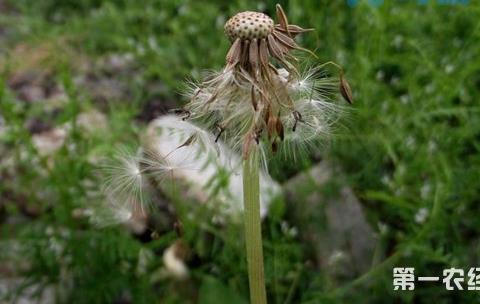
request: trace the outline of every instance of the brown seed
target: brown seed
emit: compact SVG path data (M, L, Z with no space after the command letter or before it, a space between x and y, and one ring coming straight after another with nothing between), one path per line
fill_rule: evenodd
M277 119L276 126L276 131L281 140L283 141L284 137L284 128L282 123L280 119Z
M267 122L267 130L268 138L270 139L274 138L277 128L277 124L278 118L274 116L270 116Z
M251 42L250 44L249 51L249 62L251 66L254 71L256 70L258 66L260 61L259 56L258 43L257 39L254 38Z
M174 229L178 237L182 237L183 235L183 225L181 221L177 219L174 223Z
M342 96L348 103L352 104L353 102L353 98L350 86L347 81L344 77L342 73L340 76L340 92Z
M286 31L289 36L291 36L289 30L288 25L288 21L287 17L282 8L280 4L278 4L277 3L276 8L277 17L281 27L282 28Z
M214 142L217 143L220 138L220 137L223 133L225 130L225 129L221 127L217 127L219 128L219 132L216 137Z
M297 127L298 121L299 120L295 120L292 128L292 132L295 132Z
M271 112L270 105L267 105L266 112L265 110L264 116L263 118L265 123L268 124L269 118L270 120Z
M272 152L276 153L278 150L278 142L277 144L276 140L273 140L271 144Z
M191 134L193 135L189 136L185 142L176 148L177 149L179 149L183 147L188 146L193 143L196 138L196 135L198 134Z
M257 107L258 105L255 95L255 89L253 85L252 84L251 91L251 100L254 110L257 111Z
M300 112L296 111L293 112L294 120L295 120L294 123L292 130L294 133L296 130L298 122L304 122L304 121Z
M262 130L264 129L260 128L255 132L255 140L257 144L259 144L262 132L264 131Z
M239 38L237 38L232 45L230 49L227 54L226 59L227 65L231 65L233 66L237 64L240 60L241 50L241 39Z

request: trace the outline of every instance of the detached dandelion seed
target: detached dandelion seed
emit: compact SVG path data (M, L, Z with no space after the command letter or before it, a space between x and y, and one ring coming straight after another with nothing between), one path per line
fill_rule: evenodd
M189 164L185 163L181 166L174 163L179 163L178 158L173 162L153 151L140 149L134 154L123 149L119 152L101 168L100 172L103 176L105 182L102 186L103 200L100 206L94 207L94 211L90 214L92 222L99 227L104 227L117 224L130 222L133 218L143 218L149 213L153 211L155 206L151 205L149 194L151 193L150 178L153 177L158 181L167 178L172 178L175 171L182 169L191 169Z
M140 161L140 156L131 154L125 150L123 150L115 156L111 161L102 168L103 173L106 174L105 182L103 187L106 194L117 197L131 197L137 201L141 212L144 213L147 205L144 188L145 187L144 174Z

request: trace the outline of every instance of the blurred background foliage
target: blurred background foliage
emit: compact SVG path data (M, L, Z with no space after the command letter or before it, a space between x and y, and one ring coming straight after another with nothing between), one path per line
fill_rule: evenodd
M229 45L223 34L223 23L235 13L244 10L260 10L274 16L275 1L118 0L17 0L0 2L0 170L1 270L4 276L20 276L26 279L23 284L0 295L8 302L33 285L38 294L49 286L56 286L54 297L61 303L225 303L247 303L248 291L240 225L215 225L203 220L212 216L204 209L193 217L177 206L176 214L184 226L184 240L191 249L193 258L188 262L192 277L185 283L162 277L158 272L162 265L161 253L177 238L172 229L158 232L157 237L133 234L120 227L100 229L74 216L75 210L98 198L94 193L99 182L92 159L112 156L119 144L134 146L148 121L185 102L182 94L185 78L198 79L205 70L221 68ZM300 38L301 45L314 50L320 59L309 59L312 64L333 60L343 66L354 92L355 103L328 147L298 165L274 159L270 165L272 176L281 183L322 158L340 166L343 172L336 182L350 186L361 202L369 223L376 232L376 250L371 269L357 278L336 282L310 264L308 253L310 246L282 228L286 222L293 226L282 202L277 202L264 223L267 286L270 303L374 303L397 302L431 303L476 302L477 292L447 292L441 283L423 284L408 292L392 291L392 267L414 267L417 275L440 275L443 268L480 266L479 218L480 174L480 6L474 1L468 4L442 4L435 0L421 5L416 1L388 1L376 6L364 1L350 7L346 1L292 0L280 1L292 22L316 30ZM70 124L65 144L51 157L42 156L32 142L32 134L66 123ZM52 108L21 89L23 82L36 82L50 90L61 87L66 102ZM106 128L87 134L76 127L80 113L97 108L106 115ZM106 69L102 60L113 54L129 64ZM107 84L108 92L99 82Z

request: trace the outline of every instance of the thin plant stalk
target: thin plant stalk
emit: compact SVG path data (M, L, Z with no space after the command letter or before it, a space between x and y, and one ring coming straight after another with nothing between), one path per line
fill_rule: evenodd
M264 275L263 254L260 210L259 189L259 162L257 149L253 149L249 154L243 163L243 183L244 205L245 243L246 241L247 258L249 282L250 294L250 300L252 304L263 304L267 303Z

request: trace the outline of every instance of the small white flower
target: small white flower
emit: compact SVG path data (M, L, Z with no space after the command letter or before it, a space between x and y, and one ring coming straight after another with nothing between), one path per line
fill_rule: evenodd
M384 174L381 179L381 182L385 185L390 186L392 184L392 180L390 176L388 174Z
M425 182L422 186L420 190L420 195L422 199L427 199L431 193L432 187L431 188L431 183L427 182Z
M415 215L415 222L419 224L420 224L424 223L428 215L428 209L426 208L420 208Z
M384 71L380 70L379 70L376 75L376 79L379 81L383 81L385 77L385 75Z
M404 40L403 36L399 35L396 35L394 38L393 42L392 40L392 45L396 48L400 48L402 45L404 41Z
M400 102L403 104L408 104L410 101L410 96L407 94L403 94L405 95L400 96Z
M172 245L165 250L163 256L163 262L168 274L169 275L176 279L182 280L187 278L189 275L189 271L187 266L184 261L181 257L183 255L182 251L186 250L185 249L181 242L177 241Z
M406 145L406 146L410 148L414 148L416 144L416 142L415 137L414 137L410 135L408 136L407 137L405 141Z
M435 140L430 140L428 143L428 151L431 155L432 154L436 153L438 149L438 145Z
M335 250L330 256L327 263L331 266L338 265L345 263L348 258L347 254L343 251L339 250Z
M378 222L377 226L378 226L379 233L382 235L386 235L389 231L389 226L386 224L382 222Z
M451 64L447 64L445 67L445 72L446 74L450 74L455 70L455 66Z

